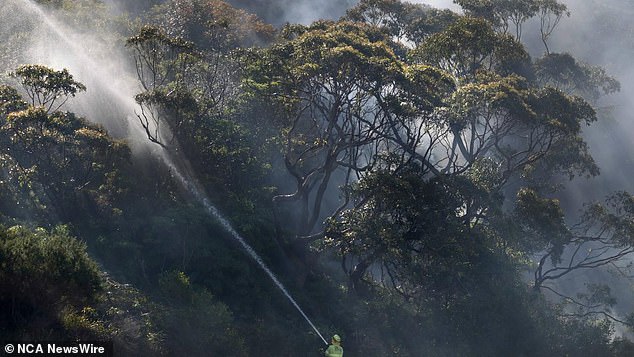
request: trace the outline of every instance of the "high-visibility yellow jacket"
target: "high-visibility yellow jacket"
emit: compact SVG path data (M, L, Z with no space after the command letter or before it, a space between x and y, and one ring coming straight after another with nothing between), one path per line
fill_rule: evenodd
M328 357L343 357L343 349L341 346L335 345L330 345L326 351L325 352L325 356Z

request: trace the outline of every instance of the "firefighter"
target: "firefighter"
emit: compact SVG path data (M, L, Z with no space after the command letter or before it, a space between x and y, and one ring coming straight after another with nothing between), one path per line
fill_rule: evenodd
M327 349L325 352L325 356L328 357L343 357L343 349L341 346L341 339L339 335L336 334L332 337L331 344Z

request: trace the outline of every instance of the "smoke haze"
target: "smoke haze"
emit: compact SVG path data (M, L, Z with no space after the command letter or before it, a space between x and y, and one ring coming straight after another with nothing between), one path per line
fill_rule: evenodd
M589 179L577 179L566 186L564 204L570 207L579 207L582 202L601 199L614 190L634 191L634 122L631 117L634 112L634 95L632 59L634 55L634 29L629 21L634 15L634 3L628 1L606 0L566 0L572 17L563 19L560 27L552 39L552 52L570 52L580 59L591 64L603 66L622 83L622 92L599 101L603 118L601 122L586 130L585 135L591 151L603 173L600 177ZM80 93L81 100L72 101L69 108L103 125L115 136L144 141L144 136L136 130L134 136L129 133L140 128L126 123L137 107L133 97L139 90L129 54L122 46L113 46L117 41L92 32L78 32L28 6L22 0L5 0L0 11L0 35L15 52L0 52L6 59L0 63L11 63L11 68L0 68L2 72L14 70L17 65L25 63L39 63L59 69L68 68L75 78L88 86L87 93ZM318 19L337 19L358 2L353 0L304 1L282 0L276 1L230 0L233 5L255 12L266 21L279 26L287 22L307 24ZM614 291L620 303L616 310L623 314L634 309L631 286L628 279L618 283L618 289ZM139 2L119 0L109 0L105 2L118 7L118 11L137 11L144 6L150 6L152 1ZM527 29L526 39L534 56L539 56L542 50L533 30ZM455 10L459 8L450 0L428 0L415 2ZM571 291L579 288L588 277L574 276L561 286ZM599 272L590 279L601 282L613 277L606 272Z
M621 84L621 92L601 98L596 104L600 120L584 130L584 136L590 151L601 171L601 175L591 178L579 177L570 182L562 178L564 189L561 193L562 204L573 222L578 217L580 207L589 202L602 201L608 195L617 191L625 191L634 192L634 139L634 123L632 116L634 112L634 68L632 60L634 53L634 28L631 24L631 19L634 14L634 3L629 1L607 0L563 0L570 11L570 17L564 17L549 43L551 52L559 53L566 52L585 63L605 68L608 74L616 78ZM558 289L571 297L585 289L585 284L609 284L618 304L612 309L615 314L623 316L634 311L634 284L632 272L626 268L613 266L606 269L596 269L577 272L558 282ZM523 39L533 57L539 57L545 52L539 36L538 24L534 21L526 29ZM616 335L630 335L622 325L615 324Z

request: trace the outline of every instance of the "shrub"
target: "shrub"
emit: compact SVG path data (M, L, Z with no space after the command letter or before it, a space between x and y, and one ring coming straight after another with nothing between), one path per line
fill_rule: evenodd
M85 244L70 235L67 228L60 226L49 231L39 228L33 230L22 226L8 228L0 227L0 307L0 329L17 330L30 326L37 320L46 324L56 321L61 312L67 308L76 308L80 310L94 299L102 288L100 275L97 265L87 254Z

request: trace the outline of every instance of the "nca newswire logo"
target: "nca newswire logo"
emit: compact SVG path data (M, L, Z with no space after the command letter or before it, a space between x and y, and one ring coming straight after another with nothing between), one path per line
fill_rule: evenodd
M88 356L113 357L113 347L112 342L83 342L17 342L5 343L4 348L5 356Z

